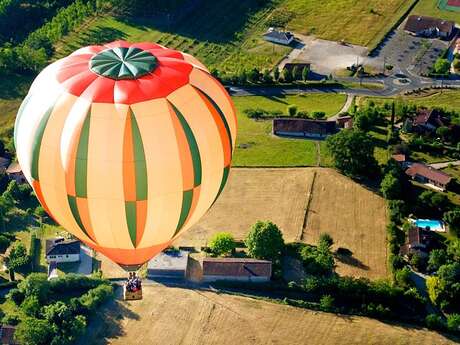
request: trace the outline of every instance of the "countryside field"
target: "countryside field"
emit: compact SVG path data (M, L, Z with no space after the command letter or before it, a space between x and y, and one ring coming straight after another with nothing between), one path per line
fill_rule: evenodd
M312 34L320 38L337 41L343 40L354 44L371 47L378 43L385 34L410 6L415 1L411 0L388 0L384 1L376 0L325 0L321 1L309 0L284 0L281 5L278 12L292 16L287 26L290 30L305 34Z
M281 228L286 242L301 241L315 244L321 232L328 232L334 239L335 243L334 248L344 247L354 252L352 257L338 262L337 272L343 275L361 276L373 279L387 277L386 226L386 208L384 199L331 169L313 168L279 169L235 169L232 172L227 186L218 201L203 219L176 241L173 245L196 246L206 245L208 240L214 233L224 231L232 233L237 239L244 239L250 228L257 220L271 220ZM304 223L307 206L308 208L306 227Z
M343 247L353 251L353 257L337 260L337 272L342 275L361 276L373 279L387 276L386 226L387 218L385 200L379 196L333 170L329 169L317 169L312 191L312 198L309 204L306 226L303 232L302 240L307 243L316 244L321 233L328 232L333 238L335 243L334 248Z
M386 324L369 318L339 315L311 311L249 298L213 292L156 285L144 286L144 300L129 302L115 301L96 313L87 333L78 344L91 345L111 344L116 345L160 344L205 345L215 344L266 345L284 344L297 345L349 344L376 345L383 344L430 345L454 344L454 342L443 336L425 329L413 328L403 325Z
M261 108L267 110L279 110L286 114L288 105L296 105L299 110L310 112L323 111L328 116L334 115L340 111L346 100L346 94L306 94L297 96L273 97L250 96L233 98L238 114L238 131L236 148L233 160L233 166L315 166L318 161L316 145L314 141L284 138L277 137L272 135L272 120L256 121L247 117L243 111L249 108ZM321 161L327 164L327 157Z

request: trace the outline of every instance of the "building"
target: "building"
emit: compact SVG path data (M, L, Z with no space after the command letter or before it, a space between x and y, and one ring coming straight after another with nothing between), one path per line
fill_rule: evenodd
M273 28L269 28L267 32L263 35L263 38L268 41L276 43L285 45L289 45L293 40L294 36L291 32L281 31Z
M278 118L273 120L273 134L280 136L290 136L308 138L321 139L325 138L330 135L334 134L338 131L336 121L318 120L304 119L282 118Z
M435 132L437 128L445 125L442 117L440 113L437 109L430 109L422 108L417 110L417 114L414 119L410 119L406 120L404 127L406 131L411 132L423 134L424 133L430 133Z
M444 191L452 179L449 175L441 171L421 163L414 163L406 170L406 174L414 180L424 184L431 188Z
M14 335L16 328L16 327L8 325L2 325L0 328L0 345L15 345L19 344L14 340Z
M351 116L347 115L345 116L341 116L337 118L336 123L337 121L337 126L344 129L349 129L353 127L353 119Z
M205 282L209 282L222 280L231 281L258 282L269 282L272 274L272 261L241 258L204 258L202 264L203 278L201 279Z
M404 154L394 154L390 157L393 159L404 169L406 169L410 164L411 163L407 160L407 156Z
M400 251L403 256L407 256L415 254L419 254L423 257L427 257L430 249L431 241L431 234L427 230L414 226L409 229L406 241L406 243L402 246Z
M0 173L6 172L6 171L10 164L10 159L9 159L5 157L0 157Z
M76 240L66 240L63 238L55 238L51 239L46 239L46 249L45 256L47 261L50 262L62 263L65 262L76 262L80 261L80 241Z
M6 171L7 174L9 178L13 180L14 178L18 184L22 184L27 183L27 181L18 162L12 162L8 167Z
M175 251L171 250L167 250L159 254L148 262L147 273L147 277L150 279L160 278L185 279L187 274L189 252L182 250Z
M453 34L455 27L455 23L451 21L444 20L437 18L425 16L412 15L408 17L405 25L404 30L409 33L416 36L429 37L438 37L447 39Z

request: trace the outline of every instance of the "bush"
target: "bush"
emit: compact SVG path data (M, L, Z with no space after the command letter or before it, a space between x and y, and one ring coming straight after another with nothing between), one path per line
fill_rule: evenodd
M312 117L315 119L323 119L326 115L326 113L321 111L316 111L312 113Z
M455 332L459 332L460 330L460 314L452 314L447 316L447 326L448 330Z
M5 252L6 250L9 246L11 242L11 240L7 237L3 235L0 235L0 252Z
M94 310L103 303L110 298L113 297L114 292L112 286L107 284L102 284L97 287L90 290L85 294L81 296L79 300L83 306L87 308L90 312Z
M37 317L39 313L41 306L37 297L33 295L26 298L25 298L21 305L21 308L26 315L33 317Z
M298 109L296 105L289 105L287 108L287 112L289 116L294 117L296 116L297 112Z
M2 318L1 322L3 325L7 325L16 326L20 321L20 320L18 316L19 315L7 314Z
M213 236L210 241L209 246L213 253L218 256L231 254L230 253L235 249L236 246L234 238L232 234L223 232L222 233L218 233Z
M396 284L404 288L408 288L412 286L413 286L413 282L411 278L411 272L409 268L408 267L404 267L404 268L397 270L396 270L394 275Z
M19 306L24 300L25 296L23 292L16 288L14 288L10 290L6 296L7 299L11 299L15 304Z
M441 331L445 329L445 325L443 320L442 317L436 314L430 314L426 316L425 321L426 325L429 329Z
M333 311L334 309L334 298L330 295L323 295L320 300L320 304L321 310L326 311Z

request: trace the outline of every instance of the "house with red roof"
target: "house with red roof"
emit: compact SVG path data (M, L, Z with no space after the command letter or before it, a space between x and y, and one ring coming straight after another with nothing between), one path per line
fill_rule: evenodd
M404 172L414 180L434 189L444 191L446 190L448 185L452 179L449 175L444 172L431 167L421 163L414 163Z

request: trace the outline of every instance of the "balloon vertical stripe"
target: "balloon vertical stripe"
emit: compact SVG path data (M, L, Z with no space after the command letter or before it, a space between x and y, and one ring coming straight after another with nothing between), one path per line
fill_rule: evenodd
M53 106L48 108L48 109L44 115L41 119L38 125L32 144L32 152L31 171L31 175L33 179L39 181L39 171L38 166L41 144L46 125L48 121L53 109L54 104Z
M88 154L89 135L90 127L90 123L91 113L89 112L86 117L83 124L81 131L79 142L76 155L75 170L75 192L77 197L87 198L87 176Z

